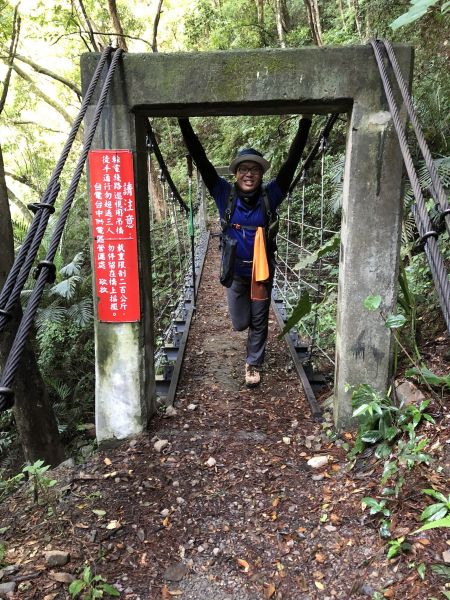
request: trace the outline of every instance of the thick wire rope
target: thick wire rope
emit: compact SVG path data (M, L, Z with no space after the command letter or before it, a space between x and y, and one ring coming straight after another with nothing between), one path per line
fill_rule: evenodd
M408 112L409 118L415 132L417 140L432 182L431 194L440 208L441 213L444 217L447 231L450 235L450 210L446 194L434 162L422 131L405 81L402 74L391 43L388 40L382 39L378 41L384 45L393 69L403 100Z
M164 160L151 125L149 119L147 122L147 136L148 138L147 147L153 151L167 182L175 198L179 204L186 213L189 213L189 208L182 198L175 184L174 183L170 173Z
M116 49L109 67L87 136L85 143L70 184L55 228L53 232L45 259L40 263L37 280L31 295L5 365L0 382L0 411L10 407L12 400L12 391L10 387L13 383L28 335L33 325L35 315L45 286L51 274L54 273L54 259L78 185L101 114L104 107L114 72L124 50Z
M416 201L413 211L418 231L424 244L424 248L429 264L448 331L450 331L450 285L444 262L436 239L437 235L434 231L427 210L418 178L407 142L405 130L402 124L384 63L381 50L382 45L372 39L370 43L373 49L391 114L398 138L405 165L411 184Z
M54 169L40 203L31 205L36 211L35 216L5 282L0 295L0 332L3 330L11 314L12 309L18 300L40 246L43 237L47 226L50 215L54 210L53 206L60 191L59 177L65 164L96 87L106 61L112 51L112 47L106 47L99 60L78 114L74 122L59 159Z

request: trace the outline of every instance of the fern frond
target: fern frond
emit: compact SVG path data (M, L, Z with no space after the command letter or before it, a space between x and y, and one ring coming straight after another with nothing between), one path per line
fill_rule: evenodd
M82 327L86 327L93 319L93 306L91 298L84 298L78 302L72 305L68 309L68 315L78 326Z

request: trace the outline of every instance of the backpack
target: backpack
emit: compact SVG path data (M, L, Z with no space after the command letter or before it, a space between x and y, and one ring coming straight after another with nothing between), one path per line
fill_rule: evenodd
M265 214L266 227L265 228L267 247L268 251L273 254L277 250L276 237L279 230L279 216L277 211L271 212L269 197L266 185L262 184L262 192ZM223 235L230 224L237 202L237 196L235 186L232 186L229 195L226 209L223 217L220 218L220 223Z

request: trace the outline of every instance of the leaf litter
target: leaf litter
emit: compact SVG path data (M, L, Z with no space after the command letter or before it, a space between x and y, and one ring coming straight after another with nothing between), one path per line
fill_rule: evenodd
M448 538L441 532L427 531L415 540L409 557L386 558L385 542L379 538L376 519L361 510L361 498L374 494L382 465L370 455L362 468L349 470L344 450L327 438L321 425L312 418L301 387L272 315L269 325L269 341L261 388L252 391L244 388L245 334L233 332L228 319L224 292L217 280L219 256L215 239L210 244L172 418L154 417L148 432L114 449L97 453L81 466L56 469L52 475L58 482L55 491L65 489L54 506L32 505L21 488L0 505L1 541L6 547L4 563L17 569L9 575L4 572L0 583L16 580L16 589L9 599L69 599L68 582L80 577L85 564L119 590L122 598L130 600L257 600L348 599L361 596L399 598L438 596L442 588ZM410 501L397 508L394 525L411 532L418 528L417 488L443 485L449 473L449 414L441 422L439 452L441 472L419 473L418 480L432 475L432 481L411 484ZM44 550L61 550L70 553L70 561L57 575L41 560ZM411 564L437 564L425 581ZM306 463L316 456L327 456L314 469ZM153 448L156 440L168 441L163 450ZM347 431L342 440L351 441L353 436Z

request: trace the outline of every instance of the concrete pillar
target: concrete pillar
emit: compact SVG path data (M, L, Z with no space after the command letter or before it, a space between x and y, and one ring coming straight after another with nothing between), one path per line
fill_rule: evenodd
M95 320L95 348L96 354L95 377L95 388L96 406L95 415L97 440L104 445L112 445L115 441L135 436L145 429L149 417L155 410L154 398L153 347L151 289L150 247L147 169L147 161L145 149L145 125L143 116L135 116L127 105L125 88L115 88L104 111L93 142L92 149L129 149L133 151L136 201L136 217L138 236L138 247L141 321L133 323L106 323ZM94 108L90 106L86 118L86 131L92 119Z
M348 133L344 181L339 278L335 382L335 422L340 430L351 425L351 391L346 391L346 386L369 383L382 392L388 388L391 371L391 332L384 324L380 311L371 312L363 307L364 298L372 294L380 294L383 299L381 310L385 313L395 312L401 228L402 205L401 200L402 160L390 113L381 107L365 106L355 103L351 115Z

